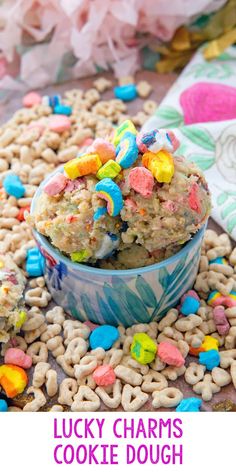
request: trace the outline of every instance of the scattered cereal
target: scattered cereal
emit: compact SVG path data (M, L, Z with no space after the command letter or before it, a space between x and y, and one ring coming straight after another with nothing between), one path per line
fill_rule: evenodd
M78 157L83 143L99 156L102 166L111 160L116 164L115 148L131 134L135 136L137 147L146 146L145 152L159 151L158 147L162 138L167 153L176 149L179 145L171 131L160 134L153 144L151 136L137 136L137 131L129 119L126 107L120 100L99 101L101 93L112 86L110 81L102 78L94 81L95 88L85 93L76 89L65 94L65 103L57 95L42 98L34 92L24 97L24 109L18 110L8 124L2 127L0 138L1 151L0 168L0 180L3 186L0 190L1 205L0 210L0 340L5 363L0 366L0 384L5 394L1 392L0 411L37 411L41 410L60 411L70 408L74 411L97 411L103 401L108 409L118 408L121 403L125 411L136 411L144 405L152 395L154 408L173 408L177 405L177 411L199 411L201 400L193 397L183 398L181 390L168 386L169 380L173 382L183 374L186 382L205 401L210 401L213 395L232 382L236 387L236 284L235 279L236 254L227 235L219 235L208 229L204 239L200 266L195 285L195 295L187 291L180 307L170 310L164 318L157 323L135 325L127 329L111 327L104 333L104 327L69 319L60 307L47 307L51 297L46 288L37 260L31 260L31 269L27 266L29 255L38 255L31 231L24 217L29 210L32 198L38 186L58 165ZM141 189L139 197L152 197L151 180L138 185L135 173L129 178L133 193ZM174 351L182 365L168 365L168 359L159 357L163 343L168 345L167 355ZM136 123L142 123L156 107L155 102L149 100L144 103L145 112L136 117ZM130 350L133 341L139 339L139 334L145 335L155 348L149 350L150 345L140 344L131 357ZM96 202L91 212L91 219L104 218L107 209ZM16 394L23 392L31 397L24 397L24 403L8 407L6 394L15 401ZM213 406L214 410L233 411L235 404L229 400ZM194 187L189 197L196 214L199 210L197 199L198 188ZM24 368L28 368L33 361L32 386L25 392L28 381ZM137 89L139 95L147 98L151 88L139 82ZM195 362L185 363L188 349L198 355ZM214 351L214 365L198 363ZM171 216L177 210L169 199L166 203L166 210ZM64 377L59 387L56 371L51 358ZM76 177L68 189L83 185L83 181ZM25 276L35 277L30 280L24 298ZM13 176L13 187L4 188L8 181L7 176ZM145 218L146 208L143 204L137 210ZM105 243L118 236L112 233L105 238ZM127 202L130 197L124 197L128 204L121 211L132 211ZM119 171L118 179L123 180L126 171ZM107 137L113 132L112 144L107 142ZM57 192L47 196L56 199L61 187ZM103 334L96 339L96 331L102 329ZM141 363L142 355L145 360L148 353L148 363ZM210 374L205 374L206 367L212 369ZM188 295L194 304L189 305ZM53 401L47 406L49 396ZM8 251L11 257L3 256ZM40 311L45 307L46 315ZM21 336L16 334L21 328Z

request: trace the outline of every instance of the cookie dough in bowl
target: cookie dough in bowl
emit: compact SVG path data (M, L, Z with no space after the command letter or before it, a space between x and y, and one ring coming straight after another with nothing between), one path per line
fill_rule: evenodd
M127 269L146 266L165 259L178 251L206 221L210 211L210 199L207 185L204 176L196 166L182 157L174 156L169 151L175 148L169 141L165 142L161 133L156 130L155 138L151 137L155 131L136 137L133 126L132 133L128 130L114 149L113 158L104 163L104 149L99 145L97 155L90 152L72 160L42 184L42 193L37 194L31 221L38 232L48 237L52 245L74 262L90 264L105 268L107 263L117 269ZM160 150L156 153L152 152L154 144ZM82 165L80 170L76 169L77 164ZM109 211L109 204L114 209ZM100 160L98 152L102 152ZM108 141L107 146L113 146Z
M112 249L118 247L120 240L120 234L119 232L121 224L118 217L111 217L107 213L98 221L94 221L94 214L99 207L100 200L96 195L94 190L96 182L95 178L87 176L75 182L69 180L68 185L69 191L66 187L63 193L52 197L43 191L40 196L36 201L33 217L35 226L37 231L49 238L52 245L69 257L74 261L81 262L89 261L91 264L104 256L104 251L112 252ZM107 235L108 242L103 251L102 244ZM70 190L72 185L74 185L74 189Z
M176 252L202 225L206 218L209 214L210 206L206 182L201 172L197 169L195 165L181 157L174 157L175 171L170 183L155 184L152 194L148 199L144 197L128 187L126 192L125 186L129 181L129 177L133 170L128 169L125 173L125 178L123 194L125 199L125 204L121 212L121 216L122 220L127 222L128 226L127 230L122 236L123 242L131 244L136 243L147 249L149 255L157 259L161 260Z
M129 325L133 323L148 322L164 314L167 309L175 304L183 293L193 284L198 266L200 246L204 231L204 226L210 212L210 196L204 176L194 164L177 155L178 142L172 133L161 130L154 130L150 133L138 134L131 122L125 121L108 141L93 143L85 153L70 161L43 182L34 197L29 221L34 228L35 237L41 250L47 261L45 268L48 285L55 301L75 316L84 321L88 316L93 322Z

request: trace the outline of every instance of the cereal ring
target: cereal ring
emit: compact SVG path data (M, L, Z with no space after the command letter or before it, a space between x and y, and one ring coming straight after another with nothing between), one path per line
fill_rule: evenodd
M180 403L183 398L183 394L182 393L179 389L172 387L168 387L160 391L154 391L152 395L153 398L152 405L155 408L165 407L166 408L171 408L176 406Z
M73 402L71 406L71 410L74 411L91 412L96 411L99 409L100 405L100 399L98 396L90 387L86 386L80 386L78 391L74 397Z
M206 374L203 379L204 380L200 381L193 386L193 391L198 394L200 395L201 394L203 400L207 402L211 400L213 395L213 394L217 393L222 389L212 381L212 377L210 374Z
M168 383L165 377L162 373L154 371L155 370L150 370L147 374L143 376L142 390L147 393L151 393L155 391L160 391L168 387Z
M96 388L95 392L100 398L103 402L108 408L113 409L117 408L120 404L121 400L121 392L122 388L121 386L121 382L118 378L113 385L112 388L112 396L111 396L107 393L106 388L100 386Z
M147 402L149 397L147 393L142 392L141 388L137 386L135 387L130 386L132 385L127 384L123 387L121 403L123 407L124 411L130 412L134 412L138 410Z

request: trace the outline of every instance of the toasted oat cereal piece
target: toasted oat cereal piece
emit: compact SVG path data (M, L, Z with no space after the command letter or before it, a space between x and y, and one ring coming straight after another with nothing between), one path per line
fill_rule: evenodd
M150 94L152 91L152 87L146 80L138 82L137 86L137 90L138 94L141 98L147 98Z
M102 93L107 90L111 88L112 86L112 82L104 77L101 77L97 79L93 82L94 87L101 93Z

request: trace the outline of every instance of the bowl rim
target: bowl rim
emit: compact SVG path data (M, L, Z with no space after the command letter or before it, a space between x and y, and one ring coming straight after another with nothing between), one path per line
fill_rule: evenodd
M41 234L35 229L31 230L35 239L43 248L46 247L46 249L52 257L63 261L66 265L72 269L86 273L101 276L122 276L124 277L135 276L154 271L158 271L158 270L174 263L178 260L185 256L187 252L191 250L200 239L202 239L207 225L207 220L203 225L184 246L182 249L172 256L157 263L147 266L139 268L118 270L114 269L106 269L98 268L79 263L73 262L67 257L62 254L58 249L54 248L47 238ZM47 181L57 172L61 172L64 166L59 166L43 180L37 189L33 197L31 204L30 212L32 215L35 205L35 203Z
M106 269L98 268L70 261L70 260L56 249L53 248L53 247L46 237L40 234L37 230L33 229L33 234L35 239L49 254L65 263L69 267L75 270L91 274L102 276L110 275L111 276L135 276L154 271L157 271L162 268L172 264L186 255L197 243L203 236L205 230L206 224L197 231L197 232L185 245L182 249L172 256L164 260L154 264L140 268L116 270L117 269Z

